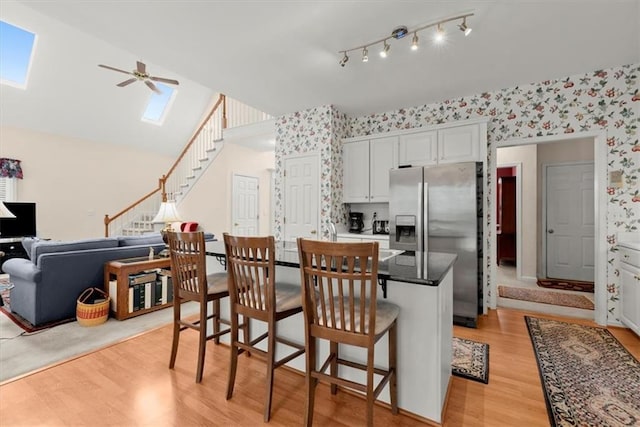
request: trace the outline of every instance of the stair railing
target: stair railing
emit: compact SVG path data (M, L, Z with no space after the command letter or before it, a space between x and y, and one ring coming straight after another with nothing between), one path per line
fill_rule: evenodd
M237 127L271 119L272 116L224 95L220 94L218 99L209 113L175 161L167 173L161 177L157 188L111 217L107 214L104 218L105 237L119 233L123 235L136 235L155 230L152 221L159 209L161 202L166 201L167 197L177 200L185 195L187 190L195 181L197 172L202 170L204 165L211 157L212 152L216 150L216 143L222 140L223 130L228 128Z
M167 173L160 178L158 187L147 194L113 216L105 215L104 220L105 237L118 232L123 235L135 235L154 230L152 220L158 211L161 202L167 200L167 193L173 198L178 198L194 176L194 171L201 167L202 162L206 161L208 153L215 150L215 142L222 140L222 131L226 125L226 96L221 94L212 109L180 154Z

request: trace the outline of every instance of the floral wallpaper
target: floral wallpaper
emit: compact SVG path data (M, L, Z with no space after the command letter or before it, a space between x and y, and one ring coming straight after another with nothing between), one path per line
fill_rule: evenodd
M338 112L331 106L322 106L280 117L276 120L275 177L275 217L274 234L276 239L283 238L282 218L284 217L283 195L284 160L286 156L308 153L320 153L320 212L321 236L325 238L329 237L328 225L330 221L338 222L345 217L345 209L341 202L342 198L342 181L341 177L342 163L342 148L341 140L347 136L348 124L346 115ZM340 173L340 179L335 179L334 173Z
M374 134L477 118L488 118L487 154L487 170L492 171L495 161L491 156L492 145L499 147L502 141L577 132L606 131L607 157L607 172L619 170L623 172L624 184L621 188L607 187L607 292L609 321L618 322L619 273L615 253L616 237L619 232L638 232L640 220L640 144L638 140L638 127L640 123L640 64L633 64L535 83L429 104L354 118L347 118L330 106L320 107L278 118L276 125L277 138L276 161L277 177L281 177L283 156L293 153L316 150L321 152L322 168L321 175L322 223L343 218L341 153L339 147L339 138ZM280 180L276 182L276 216L282 212ZM493 194L487 194L488 212L493 212ZM276 231L282 232L279 223Z

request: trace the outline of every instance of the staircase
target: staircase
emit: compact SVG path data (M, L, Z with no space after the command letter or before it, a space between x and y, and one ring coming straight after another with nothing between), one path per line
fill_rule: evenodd
M182 200L209 166L213 164L215 159L224 146L223 134L225 129L247 125L271 119L267 114L220 94L218 99L211 111L186 145L168 172L159 179L158 187L153 190L113 216L105 215L104 221L105 229L105 237L119 235L138 235L154 231L153 219L157 213L162 202L168 199L175 200L177 204Z

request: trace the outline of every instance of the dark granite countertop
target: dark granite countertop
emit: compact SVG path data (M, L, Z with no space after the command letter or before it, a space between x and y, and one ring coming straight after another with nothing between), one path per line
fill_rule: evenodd
M411 283L420 285L437 286L452 267L457 258L456 254L433 252L405 252L390 259L379 263L378 272L379 279ZM299 268L299 260L296 242L276 242L276 265ZM208 256L225 257L224 242L220 241L207 242L206 247Z

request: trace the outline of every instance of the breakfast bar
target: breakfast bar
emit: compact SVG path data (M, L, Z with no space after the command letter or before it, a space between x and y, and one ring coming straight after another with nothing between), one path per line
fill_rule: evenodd
M400 409L436 423L441 423L451 373L453 318L453 268L457 255L446 253L397 252L380 249L378 273L379 283L386 291L377 293L379 299L385 298L400 307L400 314L398 318L398 370L397 374L398 404ZM276 247L276 270L277 280L300 284L299 260L296 242L277 242ZM278 324L278 334L295 342L304 343L304 330L303 315L299 314L283 321ZM224 243L220 241L207 242L207 273L225 271ZM383 338L376 346L376 364L387 365L387 339ZM341 347L341 352L350 357L366 361L366 354L359 348ZM306 370L303 356L291 361L286 365L302 372ZM252 324L252 336L257 336L265 331L264 325ZM328 344L321 341L318 349L320 358L328 354ZM379 400L389 403L389 394L386 388L380 395ZM361 380L360 373L354 370L353 379ZM227 314L223 308L223 317Z

